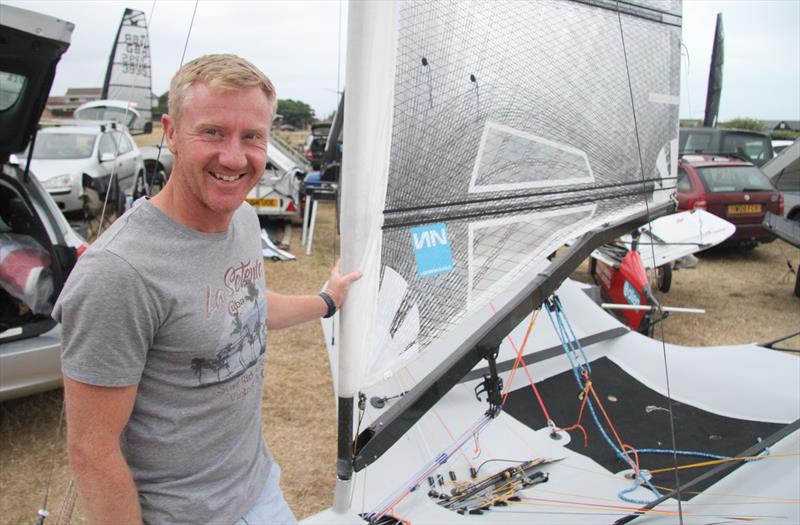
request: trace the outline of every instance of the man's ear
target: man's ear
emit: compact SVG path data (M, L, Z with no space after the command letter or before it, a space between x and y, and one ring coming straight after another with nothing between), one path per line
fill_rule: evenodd
M176 144L176 132L175 121L171 118L169 114L162 114L161 121L164 132L164 136L168 147L171 152L175 155L177 155Z

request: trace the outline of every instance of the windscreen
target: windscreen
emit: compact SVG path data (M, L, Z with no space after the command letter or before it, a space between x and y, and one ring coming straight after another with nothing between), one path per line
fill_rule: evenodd
M774 191L773 186L758 168L753 166L734 166L732 167L713 167L699 168L698 172L708 191L713 193L755 191Z
M90 134L41 134L37 136L32 158L37 159L71 159L88 158L92 156L94 141L97 136ZM22 155L27 157L27 151Z

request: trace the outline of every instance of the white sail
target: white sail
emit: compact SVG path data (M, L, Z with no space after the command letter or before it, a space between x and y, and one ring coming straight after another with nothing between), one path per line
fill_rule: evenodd
M132 103L139 115L130 128L132 133L145 133L145 128L152 120L152 101L150 44L146 17L144 12L126 8L111 50L102 92L102 99Z
M705 399L701 377L714 372L715 358L701 349L670 348L623 329L573 285L558 286L594 248L632 230L667 208L676 177L681 14L679 0L539 0L535 1L354 2L350 7L341 198L342 261L344 271L361 270L365 277L354 285L340 319L338 346L339 435L335 513L322 513L311 522L430 523L531 523L538 512L542 523L606 523L668 500L669 521L676 512L673 494L662 495L637 468L632 479L623 471L635 467L598 418L600 399L590 401L595 449L583 452L572 423L587 396L591 365L597 367L597 382L616 388L629 387L624 403L653 416L626 423L628 435L644 429L639 441L669 453L670 419L656 419L670 388L654 370L674 358L685 377L671 394L688 413L707 409L707 418L742 417L752 426L738 452L767 453L754 436L773 431L766 441L782 452L798 449L798 399L781 391L800 377L784 356L770 356L768 366L780 385L780 406L759 421L759 399L732 413L724 398ZM533 405L515 414L498 399L500 375L513 388L547 382L552 417ZM762 462L718 478L722 487L739 484L755 490L771 469ZM533 486L546 480L539 468L513 469L536 457L553 472L552 493L535 492ZM490 466L500 485L483 486L477 471L491 461L509 469L507 478ZM732 361L755 359L757 347L719 349ZM552 324L534 323L531 311L545 302ZM800 485L796 479L774 493L785 498ZM575 325L568 326L564 306L579 309ZM702 513L714 494L703 494L693 512ZM571 239L572 247L551 263L549 256ZM693 524L718 519L721 511L709 511ZM797 460L779 470L786 477L797 473ZM531 370L512 376L523 357ZM652 396L654 409L638 406L645 396ZM579 340L595 345L585 353ZM769 424L789 424L776 432ZM629 374L616 377L602 368ZM544 501L545 510L530 508Z
M342 182L343 258L346 269L367 269L367 279L356 287L370 290L368 297L358 295L359 317L352 323L344 312L341 337L362 349L371 340L373 357L363 357L357 367L352 360L366 350L346 351L340 374L368 372L364 384L374 384L445 333L460 329L469 314L503 293L510 282L567 241L602 223L670 198L676 169L679 21L675 2L665 2L659 19L645 18L640 11L620 14L595 3L543 1L533 2L423 2L379 3L386 21L371 13L361 18L360 10L380 9L353 3L348 48L346 123ZM393 288L396 309L372 320L379 278L390 267L405 285ZM394 356L374 346L376 341L394 341L398 329L405 339L418 314L418 334L403 344L393 344ZM344 379L341 388L351 396L358 386ZM362 260L376 265L379 252L381 265L361 268Z

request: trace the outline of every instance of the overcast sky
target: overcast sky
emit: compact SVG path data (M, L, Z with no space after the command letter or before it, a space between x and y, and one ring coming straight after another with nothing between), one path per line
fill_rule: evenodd
M723 13L726 40L723 90L719 120L728 120L739 116L771 120L800 120L800 0L685 0L683 11L683 40L689 54L682 61L681 98L681 118L703 118L709 63L717 11ZM283 1L273 0L227 1L201 0L188 40L186 60L211 52L232 52L249 59L266 72L277 86L279 97L298 99L311 104L319 118L329 115L336 107L336 89L343 87L347 6L336 0L313 1L309 0ZM61 60L51 94L62 96L68 87L98 87L102 84L111 44L125 7L141 10L148 14L151 43L153 90L158 95L167 90L171 76L179 66L195 3L187 0L105 1L66 0L1 0L6 3L58 17L76 24L70 48Z

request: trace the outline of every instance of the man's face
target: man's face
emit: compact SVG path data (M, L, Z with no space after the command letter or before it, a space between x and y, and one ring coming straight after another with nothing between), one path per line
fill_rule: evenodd
M234 91L213 89L203 83L192 85L188 90L178 122L165 115L163 120L167 142L175 158L171 181L184 206L191 211L193 218L210 223L221 220L227 221L241 204L248 193L262 176L266 163L269 127L272 117L268 98L257 86Z

